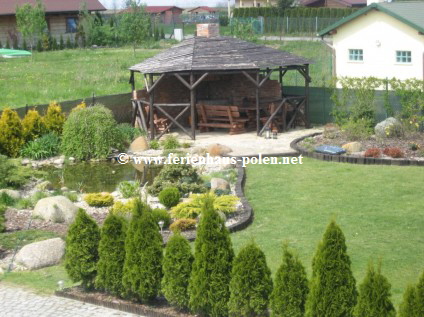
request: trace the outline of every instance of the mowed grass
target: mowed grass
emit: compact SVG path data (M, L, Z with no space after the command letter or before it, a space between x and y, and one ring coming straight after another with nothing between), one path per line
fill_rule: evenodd
M18 108L28 105L45 104L53 100L62 101L83 98L90 98L93 93L97 96L110 94L130 92L131 88L128 82L130 74L129 67L157 54L161 49L137 49L135 57L131 48L115 48L103 49L80 49L48 52L34 53L34 62L30 58L12 59L0 59L0 110L6 107ZM142 82L139 78L138 85Z
M393 299L397 307L407 284L418 282L419 275L424 269L424 198L422 186L424 178L424 168L416 167L368 166L324 162L304 158L304 165L249 165L247 169L246 195L254 210L254 222L245 230L231 235L236 251L253 238L266 253L268 263L274 274L281 262L281 249L283 241L288 241L290 246L296 249L307 270L309 277L311 276L311 262L318 243L331 219L335 219L344 232L354 274L358 284L362 282L369 261L382 262L382 271L392 285Z

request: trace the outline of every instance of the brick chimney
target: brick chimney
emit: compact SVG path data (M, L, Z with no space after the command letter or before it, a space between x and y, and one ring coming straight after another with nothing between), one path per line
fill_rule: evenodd
M196 25L197 29L197 36L202 37L216 37L220 36L219 31L219 24L217 23L210 23L208 24L198 24Z

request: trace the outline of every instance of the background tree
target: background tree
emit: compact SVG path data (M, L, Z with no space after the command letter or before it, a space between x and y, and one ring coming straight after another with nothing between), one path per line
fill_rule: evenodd
M278 0L277 3L277 7L282 10L286 10L288 8L292 7L294 4L294 0Z
M310 291L307 301L307 310L306 317L331 316L337 316L352 317L357 299L357 293L354 278L351 269L351 262L346 249L345 238L343 233L335 221L331 221L327 228L322 240L313 259L312 268L312 278L310 286Z
M272 316L279 317L303 317L305 313L305 305L309 289L307 277L305 269L299 259L289 250L287 245L284 245L283 250L283 261L276 274L274 288L271 297L271 304Z
M377 272L371 263L368 267L367 273L362 284L360 285L359 290L358 302L355 311L355 316L360 317L395 317L396 313L393 305L390 299L390 284L386 278L381 273L381 266L379 266Z
M115 295L121 296L123 292L122 283L123 268L125 257L126 221L121 217L113 213L109 213L101 229L101 236L99 244L99 260L97 266L97 276L95 282L97 288L105 290Z
M180 309L184 309L188 308L189 299L188 288L188 283L191 273L193 258L189 242L178 232L171 237L166 246L163 264L163 270L162 291L169 303L176 306Z
M33 7L30 3L26 3L21 6L17 6L16 11L16 19L18 30L20 31L24 38L28 38L30 40L30 44L31 52L33 51L37 37L40 38L47 27L45 16L44 7L41 0L36 0L36 3Z
M202 209L200 221L197 232L197 237L195 241L195 251L193 267L189 284L189 293L190 297L189 306L196 313L213 317L219 317L226 316L228 312L229 285L231 277L232 262L234 255L229 234L224 222L217 212L213 208L213 198L206 195Z
M65 268L69 276L73 282L82 282L82 286L87 289L93 287L97 271L98 251L98 245L100 237L100 232L97 224L83 209L79 209L74 222L70 225L67 236L66 241L65 264Z
M230 316L238 316L242 317L249 316L266 316L267 314L269 300L272 290L272 285L271 272L267 265L265 255L261 249L255 243L250 243L242 249L234 260L230 285L229 312Z

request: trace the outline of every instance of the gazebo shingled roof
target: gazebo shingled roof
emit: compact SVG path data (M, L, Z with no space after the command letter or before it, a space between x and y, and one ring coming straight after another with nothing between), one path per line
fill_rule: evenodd
M307 65L312 63L310 60L279 50L230 37L216 37L212 38L200 37L195 37L190 39L185 40L169 49L157 55L131 67L130 70L146 74L150 73L154 74L167 73L190 71L216 71L239 70L257 70L282 66Z

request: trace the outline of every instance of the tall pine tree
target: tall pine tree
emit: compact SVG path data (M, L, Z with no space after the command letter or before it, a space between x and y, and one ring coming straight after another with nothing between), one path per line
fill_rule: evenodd
M101 230L101 236L99 244L99 260L97 266L97 271L98 271L95 283L97 288L104 290L114 295L121 296L123 292L122 281L123 268L125 257L125 255L126 222L123 218L113 213L109 213Z
M312 278L310 286L310 291L307 301L306 317L319 317L323 316L334 317L338 316L349 317L353 316L353 312L357 299L357 294L355 282L351 269L351 262L346 249L345 238L343 233L335 221L331 221L324 234L323 239L319 245L312 264Z
M123 275L123 285L125 289L125 295L143 301L149 301L155 298L159 293L162 274L162 258L163 254L162 245L162 237L159 231L158 223L157 225L151 211L148 207L137 200L134 213L127 234L125 243L126 253Z
M220 317L228 315L229 284L231 278L232 262L234 255L229 234L224 222L219 215L213 208L213 198L210 196L206 196L202 208L202 214L197 232L197 237L195 241L195 253L193 267L189 285L189 292L190 298L189 305L193 312L212 317Z
M360 285L359 290L358 302L355 311L355 317L395 317L396 313L393 305L390 299L390 288L391 286L387 279L381 274L381 267L379 266L377 271L375 270L373 265L371 263L368 267L367 273L362 284Z
M276 274L273 292L271 298L271 304L272 316L277 317L303 317L305 313L305 304L309 289L307 277L305 269L299 259L293 255L293 254L285 244L283 251L283 261Z
M188 290L188 284L191 272L193 259L189 242L178 232L171 237L166 246L163 264L163 272L164 274L162 282L162 291L169 303L176 306L180 309L184 309L188 308L189 299Z
M98 245L100 237L100 232L97 224L94 219L89 216L83 209L79 209L74 222L70 225L67 236L66 241L65 264L65 268L69 276L73 282L82 282L82 286L87 289L93 287L97 271L98 251Z
M402 302L399 309L398 317L419 317L418 313L417 304L417 291L414 285L409 285L405 291Z
M242 249L234 260L230 285L229 315L234 317L257 316L266 316L268 308L269 300L272 290L272 285L271 272L267 265L265 255L261 249L256 244L252 243L246 246Z

